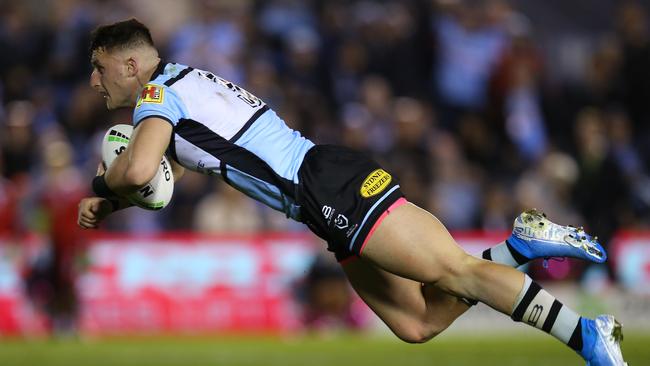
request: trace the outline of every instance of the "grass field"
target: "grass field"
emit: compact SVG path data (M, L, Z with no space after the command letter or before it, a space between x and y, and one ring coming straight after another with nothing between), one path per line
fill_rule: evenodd
M265 337L209 338L184 337L168 338L125 338L82 341L73 340L57 341L24 341L0 338L0 365L6 366L35 365L69 366L78 365L106 366L110 365L131 366L200 366L204 365L249 366L355 366L476 365L487 366L494 365L559 366L584 364L579 357L553 339L538 335L525 334L517 336L482 336L462 337L458 335L444 336L423 345L411 345L400 342L390 337L340 336L325 338L303 337L290 339ZM627 335L623 345L624 354L630 365L650 365L650 334L638 335Z

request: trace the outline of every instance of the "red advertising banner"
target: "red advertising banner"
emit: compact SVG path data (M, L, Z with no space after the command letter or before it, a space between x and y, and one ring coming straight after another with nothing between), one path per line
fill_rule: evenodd
M85 251L86 264L76 280L79 303L79 330L86 334L185 332L197 333L231 331L279 332L295 330L301 326L301 308L296 300L296 285L306 274L315 255L324 250L311 234L269 234L250 236L204 236L192 234L165 234L157 236L104 235L93 238ZM29 268L38 268L39 251L47 253L45 243L33 238L21 244L0 242L0 334L42 334L48 329L46 310L33 294L28 297ZM634 292L650 294L650 233L623 233L615 239L609 253L623 287ZM486 248L503 241L508 233L454 232L453 236L468 252L476 255ZM565 264L551 264L550 273ZM551 279L562 277L546 276Z
M609 252L611 260L614 261L614 268L620 283L628 290L641 294L650 295L650 233L644 232L623 232L614 238Z
M290 330L299 326L299 311L296 307L292 292L296 281L306 273L315 253L313 239L307 235L267 235L240 237L206 237L186 235L166 235L153 238L118 237L98 239L90 248L88 254L92 264L79 281L82 304L81 329L88 332L166 332L251 331L277 331Z

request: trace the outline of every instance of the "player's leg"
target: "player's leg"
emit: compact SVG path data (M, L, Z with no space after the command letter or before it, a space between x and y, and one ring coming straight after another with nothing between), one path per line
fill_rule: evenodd
M431 284L424 284L398 276L383 270L361 258L357 260L345 262L344 269L352 285L360 296L400 339L412 343L422 342L430 339L448 327L456 319L471 307L473 300L462 299L444 292ZM506 240L481 253L484 259L513 267L518 267L533 259L542 257L571 256L586 259L581 251L564 248L569 244L563 244L563 240L552 245L547 241L539 241L549 236L538 232L531 235L532 230L541 226L545 229L551 229L555 233L563 233L565 237L574 234L572 228L551 223L539 212L532 210L520 214L515 221L512 235ZM522 237L527 232L529 237Z
M394 333L399 338L410 343L419 343L427 341L447 328L453 321L467 310L469 306L458 298L443 292L434 286L429 284L424 285L417 282L388 272L361 258L356 260L347 262L342 266L354 289L364 301Z
M477 299L504 313L510 312L514 305L515 300L524 283L524 275L514 269L472 257L459 247L441 223L429 213L410 203L399 207L386 217L366 243L361 256L383 269L394 274L420 282L434 284L443 290L453 295Z
M427 341L445 329L457 318L470 308L471 301L447 294L431 284L424 284L394 275L379 268L361 258L353 262L345 262L344 268L352 285L362 298L399 338L411 343ZM565 238L587 235L579 229L550 222L541 212L531 210L523 213L515 219L512 235L505 241L483 252L482 258L512 267L517 267L533 259L540 258L567 256L595 261L600 261L604 254L598 257L589 254L586 249L601 248L595 240L581 240L586 244L585 248L577 248L567 243Z
M587 359L593 356L593 345L599 339L617 349L618 345L614 342L607 343L606 337L600 333L593 335L590 329L598 329L591 321L584 319L563 305L526 276L512 268L471 257L458 246L442 224L432 215L412 204L397 207L378 227L363 249L362 256L386 271L419 282L434 284L444 291L456 296L479 300L501 312L510 315L515 321L524 321L531 325L550 333L579 352ZM608 331L615 332L617 328L613 320L608 318L610 325Z

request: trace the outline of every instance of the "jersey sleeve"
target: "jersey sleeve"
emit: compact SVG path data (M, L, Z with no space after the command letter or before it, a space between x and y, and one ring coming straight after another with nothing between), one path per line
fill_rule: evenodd
M178 123L180 119L186 117L185 108L183 102L176 92L167 86L152 84L146 84L138 97L136 105L133 114L133 125L135 126L144 119L151 117L161 118L166 120L174 126Z

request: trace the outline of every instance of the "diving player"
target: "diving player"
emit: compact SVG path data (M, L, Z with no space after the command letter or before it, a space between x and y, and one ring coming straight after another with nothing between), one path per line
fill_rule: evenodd
M133 19L97 28L92 35L92 63L91 86L103 96L109 109L133 107L134 132L128 147L105 172L101 171L92 183L97 196L81 200L79 207L79 226L94 229L108 213L125 206L123 197L149 182L156 172L162 155L166 153L173 161L175 176L179 176L184 168L207 174L220 176L233 187L305 224L316 234L328 242L328 247L342 264L351 283L360 296L399 338L407 342L425 342L441 332L477 301L550 334L576 351L591 365L624 365L619 344L621 327L610 314L591 319L578 315L514 267L536 258L566 256L601 262L606 259L605 252L596 240L579 229L552 223L537 211L526 211L515 220L515 228L508 240L485 252L482 259L471 257L459 247L441 222L428 212L407 201L401 191L397 178L363 154L343 147L315 144L289 128L264 102L240 87L210 72L160 60L147 27Z

